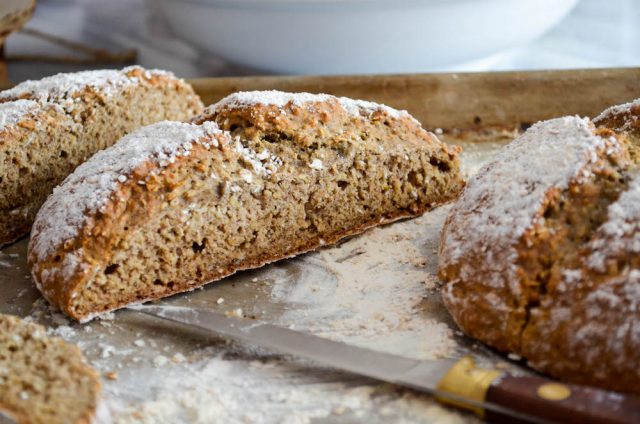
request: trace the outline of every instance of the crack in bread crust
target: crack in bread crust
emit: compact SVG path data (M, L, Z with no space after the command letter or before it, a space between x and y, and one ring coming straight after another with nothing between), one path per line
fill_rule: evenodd
M568 189L561 193L552 193L541 212L543 219L535 223L523 236L518 247L518 265L522 271L521 276L524 289L521 306L524 312L524 317L520 331L520 337L518 353L527 358L538 358L539 354L531 355L531 351L536 349L533 345L539 344L539 338L528 335L541 319L545 306L565 287L566 273L583 268L584 259L590 243L597 230L607 219L608 209L628 187L629 177L625 169L614 163L609 163L594 171L594 178L579 184L570 184Z

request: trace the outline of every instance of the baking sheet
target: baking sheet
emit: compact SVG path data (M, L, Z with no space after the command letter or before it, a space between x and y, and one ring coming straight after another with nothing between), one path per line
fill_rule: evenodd
M126 309L84 325L74 323L45 304L31 280L26 263L26 238L0 251L0 312L27 317L48 327L50 333L78 344L103 377L104 409L111 420L121 423L341 423L364 422L373 423L478 422L473 416L440 406L427 395L322 367L298 358L285 357L251 346L234 343ZM415 358L457 357L471 352L481 362L499 363L503 367L517 367L515 363L460 335L440 301L436 276L438 235L449 207L445 205L418 218L373 229L334 246L252 271L243 272L193 292L160 301L164 304L206 308L248 316L345 342ZM592 115L606 106L640 96L639 70L635 69L568 72L370 77L217 79L193 82L207 103L237 89L272 88L329 92L381 101L408 110L447 142L463 145L463 171L470 175L522 129L535 120L562 114Z

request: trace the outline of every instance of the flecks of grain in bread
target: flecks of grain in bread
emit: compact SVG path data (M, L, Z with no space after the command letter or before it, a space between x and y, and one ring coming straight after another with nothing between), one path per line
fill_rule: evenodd
M111 148L99 152L88 161L81 165L54 190L55 195L50 197L41 208L38 215L48 219L37 219L39 232L47 235L33 239L32 249L39 261L52 254L56 247L77 234L85 222L87 215L100 210L121 183L121 176L126 176L145 161L150 160L161 167L165 167L174 161L177 156L188 156L193 143L201 144L206 147L217 147L219 142L211 136L218 135L228 143L227 136L223 136L215 123L207 123L200 126L183 123L165 121L145 127L126 136Z
M71 301L66 312L83 320L97 308L107 309L130 302L189 289L246 267L256 267L278 258L309 250L324 239L333 242L346 235L376 224L419 213L449 198L461 187L456 154L409 120L351 119L337 102L333 100L304 110L281 109L288 129L316 138L314 147L307 146L286 136L265 141L260 133L249 135L253 125L237 126L232 141L228 133L216 135L232 145L222 151L213 153L201 148L164 160L176 163L169 173L162 174L162 164L151 158L140 172L156 172L181 182L171 193L174 209L160 209L151 201L148 220L138 223L136 215L125 212L132 220L116 232L121 234L128 258L120 257L125 251L115 246L113 256L101 255L107 263L98 266L94 260L91 272L73 274L95 285L64 285L59 263L41 259L57 252L66 255L73 250L64 245L65 237L41 234L48 231L61 232L50 227L51 212L38 216L31 242L34 267L56 268L57 275L42 286L51 281L49 299L65 290L64 303L77 291L86 296ZM52 196L69 198L79 185L85 186L83 174L88 167L97 166L96 174L117 174L107 178L108 187L98 195L110 207L117 203L108 200L121 175L126 177L122 192L131 189L134 195L154 197L154 193L139 189L139 181L131 182L127 172L114 172L104 159L114 154L103 152L78 169ZM91 235L78 231L87 215L109 222L109 214L98 215L101 205L86 206L73 204L72 231L81 238ZM142 246L158 246L150 251L166 256L164 262L146 263L147 249L139 251ZM236 110L266 120L274 117L272 109ZM128 146L127 137L109 150L137 148L142 142ZM347 153L341 155L329 146L338 139ZM325 131L315 131L319 115L327 121ZM54 204L57 211L68 200L56 202L50 199L42 210ZM312 157L322 162L322 169L309 169ZM100 185L90 181L85 191L94 193ZM172 249L173 243L183 243L188 250ZM134 271L138 285L128 283ZM57 221L62 221L69 211L62 211ZM144 230L129 233L130 227ZM169 267L167 261L181 263ZM117 271L105 272L112 265ZM385 145L383 153L376 148ZM125 156L138 156L134 151ZM50 241L41 244L39 238ZM36 271L36 279L43 274Z
M315 158L317 159L313 159L309 165L310 168L317 170L322 170L324 167L323 162L319 159Z
M182 120L201 110L201 102L186 83L163 71L148 71L137 66L123 69L60 74L38 81L28 81L0 94L0 110L8 111L5 121L11 123L22 117L15 127L0 142L0 166L4 167L3 183L0 198L0 245L11 241L28 232L38 210L56 185L78 165L99 150L111 145L119 138L137 127L164 119ZM27 104L34 108L26 114L21 114Z
M258 153L252 149L243 145L240 139L236 136L235 141L235 148L236 152L240 153L243 159L250 164L253 170L260 175L269 175L276 171L277 169L282 163L281 159L269 153L269 151L265 149ZM207 121L203 124L214 125L216 124L211 121ZM249 183L252 181L246 181Z
M21 99L14 101L4 103L0 103L0 131L10 126L13 126L17 124L31 112L35 111L40 106L36 101Z
M109 149L100 152L83 164L58 187L53 191L56 195L49 198L39 212L47 220L37 220L36 227L40 230L48 227L47 236L35 235L32 239L31 250L40 260L49 256L55 247L78 234L88 217L101 209L120 185L126 183L129 174L137 167L149 160L156 164L162 169L175 161L178 156L189 156L193 143L199 144L207 148L218 148L220 143L227 144L231 142L228 135L219 130L215 123L209 122L198 125L167 121L145 127L126 136L116 145ZM282 161L265 150L258 153L251 149L243 146L239 140L235 140L235 149L251 167L258 177L269 175L275 171ZM90 271L90 266L80 260L82 256L82 249L67 253L60 268L42 270L41 280L45 282L55 277L60 272L65 280L78 271ZM249 173L244 179L254 180L248 170L243 170ZM36 278L38 288L42 291L40 280ZM236 186L232 186L231 191L241 189ZM76 296L74 291L72 298Z
M18 422L41 423L88 423L95 416L100 392L99 378L96 372L85 364L83 356L77 347L66 343L60 339L47 336L44 327L7 315L0 315L0 411L15 417Z
M535 125L517 141L507 147L471 181L450 215L444 230L440 271L447 281L443 295L448 308L466 332L502 350L513 350L522 355L532 367L575 383L595 385L612 390L637 391L636 351L640 341L640 327L636 324L640 303L640 275L637 258L640 248L637 222L640 217L640 179L633 167L627 137L608 137L612 130L594 128L588 121L571 118L562 118Z

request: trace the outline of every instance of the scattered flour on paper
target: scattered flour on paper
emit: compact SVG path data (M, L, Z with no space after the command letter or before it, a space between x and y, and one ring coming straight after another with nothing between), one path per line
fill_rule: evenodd
M272 267L264 277L274 279L273 300L298 305L295 309L288 309L280 319L280 324L333 339L391 353L422 359L433 359L448 356L455 348L452 329L446 324L428 316L421 306L432 288L436 257L423 242L427 238L437 240L439 227L432 225L444 215L444 210L437 210L420 218L368 231L366 235L350 239L339 246L307 255L294 264L299 268L292 281L292 273L283 268Z
M405 423L422 422L427 416L431 422L456 424L466 422L462 416L437 406L428 398L407 393L398 395L391 386L385 385L376 386L345 382L345 376L329 370L320 373L316 371L314 379L310 379L308 368L276 360L260 361L235 361L214 357L202 363L185 367L176 366L170 375L164 377L162 387L153 399L122 408L115 419L116 423L142 423L149 424L189 422L198 424L213 423L305 424L320 420L324 422L358 422L365 419L371 423L398 422Z

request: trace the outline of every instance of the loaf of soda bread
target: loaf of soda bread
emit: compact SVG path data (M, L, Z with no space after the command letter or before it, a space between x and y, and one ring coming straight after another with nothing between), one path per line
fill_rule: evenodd
M20 424L90 424L96 414L101 391L98 373L86 363L81 351L74 345L69 344L61 339L47 336L43 327L9 315L0 314L0 422L3 415Z
M97 151L109 146L133 129L165 119L184 120L201 111L202 105L198 97L187 83L164 71L149 71L139 67L131 67L120 70L106 70L61 74L35 81L28 81L0 93L0 246L28 233L36 213L53 188L78 166Z
M83 164L57 188L38 213L29 247L29 261L35 281L46 298L76 320L86 321L97 314L131 304L190 290L243 269L253 268L326 245L379 224L414 216L454 198L462 187L457 149L447 147L409 115L384 106L323 95L260 92L238 94L221 101L191 123L163 122L137 130ZM229 131L219 129L217 121Z
M629 136L604 128L597 129L587 118L565 117L536 124L503 150L471 180L450 212L442 232L439 271L444 282L443 298L454 319L466 333L500 350L520 355L534 368L567 381L640 394L640 216L640 176L629 152L635 145Z

